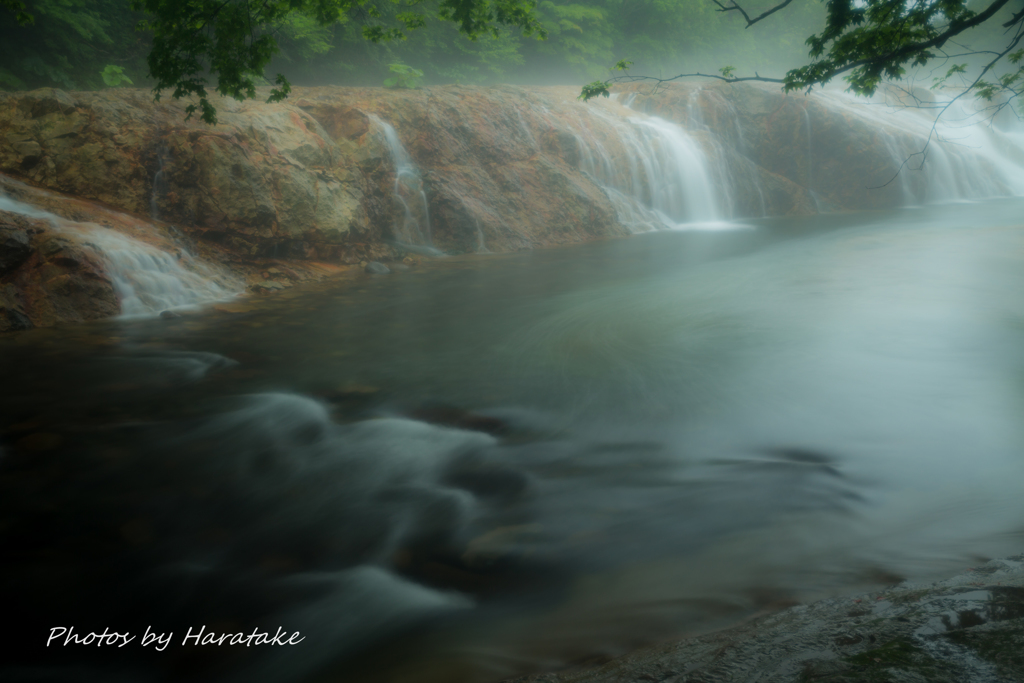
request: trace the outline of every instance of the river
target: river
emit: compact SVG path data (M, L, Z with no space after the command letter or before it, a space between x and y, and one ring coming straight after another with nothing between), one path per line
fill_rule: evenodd
M22 333L0 339L0 542L16 634L5 646L5 679L29 681L302 680L490 683L514 675L598 661L644 643L714 628L781 606L913 577L937 576L1024 546L1024 231L1024 199L1001 199L886 211L747 220L715 229L664 231L564 248L434 259L385 276L359 275L165 318L129 318ZM217 634L284 629L305 639L295 645L181 645L198 627ZM126 647L45 643L54 628L71 626L81 634L107 629L140 636ZM145 629L173 636L164 650L141 643Z

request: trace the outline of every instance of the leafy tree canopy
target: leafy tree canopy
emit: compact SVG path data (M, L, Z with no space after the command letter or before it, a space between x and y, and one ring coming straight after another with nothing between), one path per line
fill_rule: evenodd
M396 76L392 63L423 72L422 83L561 83L593 80L607 73L605 66L621 56L635 62L628 73L652 74L660 81L688 75L703 75L728 81L768 80L790 89L805 89L844 76L855 91L869 94L884 80L895 78L925 62L936 69L936 83L971 87L988 98L1019 92L1022 85L1020 45L1024 0L777 0L423 0L0 0L0 88L19 89L46 86L74 89L140 85L192 99L191 110L210 122L217 119L208 91L241 98L254 96L265 71L278 75L270 99L284 98L292 82L305 85L379 85ZM588 84L585 96L601 95L612 82L639 78L621 74ZM544 42L524 39L531 35L548 37ZM984 50L963 47L984 42Z
M130 0L0 0L0 88L58 87L68 89L99 88L130 83L152 87L160 82L158 75L150 76L149 56L166 69L164 92L174 93L178 85L199 104L196 87L248 96L249 86L267 84L258 68L269 51L273 55L264 68L271 74L282 73L289 82L305 85L377 85L394 76L389 65L399 63L424 72L423 84L508 82L530 84L574 83L600 77L615 54L636 61L635 70L656 74L676 71L681 63L715 64L719 62L752 63L764 54L783 55L792 63L807 55L801 41L823 22L824 12L818 1L789 9L787 21L772 31L752 32L739 44L729 38L740 30L739 17L718 15L709 0L548 0L483 3L477 0L443 3L438 0L393 0L308 2L273 0L264 7L239 0L142 2ZM210 70L214 59L244 66L224 73ZM3 17L18 18L11 11L34 16L35 24L23 25ZM548 36L544 42L525 38L529 34ZM328 24L332 7L338 20ZM188 72L189 64L202 68Z
M25 3L20 0L0 0L0 6L9 10L14 13L16 22L22 25L28 25L34 23L34 17L26 11Z
M209 99L207 88L210 76L217 79L217 93L239 99L255 98L257 82L262 80L264 70L279 49L274 29L289 21L295 25L297 15L320 26L328 26L347 20L350 15L358 13L369 19L381 19L386 15L381 6L389 4L387 0L198 0L133 0L132 7L151 15L141 27L153 31L153 41L148 63L157 96L164 90L171 90L174 97L195 96L199 102L186 107L187 117L199 110L202 120L212 124L217 122L216 111ZM462 34L473 40L485 35L498 36L498 26L518 27L526 34L546 35L533 13L533 0L440 0L433 14L439 19L454 23ZM426 13L413 11L421 0L406 0L406 11L389 13L398 25L366 24L362 30L363 37L375 42L405 38L405 32L422 27L428 22ZM268 102L279 101L289 94L290 82L278 72Z
M105 83L102 74L107 66L114 66L144 78L146 46L142 36L135 33L135 25L140 17L132 14L126 0L0 0L0 87L19 89L46 85L70 89L103 87Z
M1024 11L1020 0L990 0L981 8L968 0L825 0L827 11L823 29L806 39L811 63L788 71L783 78L752 76L736 77L732 66L721 69L721 75L699 73L678 75L668 79L654 78L660 82L690 76L702 76L732 82L755 80L781 83L786 91L821 86L843 74L851 92L872 96L882 81L901 79L910 68L923 66L937 59L949 61L959 58L982 58L975 78L962 80L961 84L981 97L990 100L1001 94L1010 100L1019 96L1024 86L1024 50L1020 49L1024 34ZM712 0L720 13L735 13L741 16L748 28L788 8L794 0L784 0L758 14L749 11L735 0ZM960 40L983 25L991 27L994 22L1002 31L1000 35L986 37L996 48L972 49ZM596 81L585 86L580 99L587 99L607 93L607 89L615 80L632 80L637 77L622 76L604 81ZM935 80L937 85L946 84L951 77L968 74L968 63L953 63L945 75ZM1007 67L995 80L985 80L1001 62Z

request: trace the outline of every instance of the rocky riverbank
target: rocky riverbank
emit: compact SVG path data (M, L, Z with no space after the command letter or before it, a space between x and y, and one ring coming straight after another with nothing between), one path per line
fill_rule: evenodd
M508 683L731 683L754 681L766 683L885 683L1014 683L1024 680L1024 554L985 563L947 580L930 583L905 582L877 592L851 597L828 599L756 618L730 629L640 650L593 669L522 677Z
M264 294L282 290L301 282L313 281L355 271L353 266L311 261L245 257L221 246L200 240L169 224L149 221L91 202L35 188L0 175L0 333L105 318L121 314L155 313L192 304L226 301L241 293ZM164 315L178 315L172 309Z
M97 224L142 240L180 260L185 252L265 292L355 266L427 255L512 251L735 218L886 207L938 198L1012 193L992 167L965 149L937 148L935 170L887 183L921 141L901 122L883 121L834 94L786 95L771 87L684 82L657 88L642 84L622 87L612 100L578 102L576 88L440 87L411 91L364 88L297 88L286 103L218 101L219 125L185 120L183 102L153 100L150 91L129 89L69 93L53 89L0 94L0 172L11 179L1 191L68 220ZM53 239L52 229L36 216L0 209L0 331L98 318L125 311L123 298L109 282L96 237L83 250ZM952 164L963 171L951 185L941 175Z

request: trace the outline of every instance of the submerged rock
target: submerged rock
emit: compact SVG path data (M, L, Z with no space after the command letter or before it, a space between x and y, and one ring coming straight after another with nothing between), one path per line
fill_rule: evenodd
M367 264L365 268L365 272L372 274L388 274L392 271L388 267L381 263L376 261L372 261Z

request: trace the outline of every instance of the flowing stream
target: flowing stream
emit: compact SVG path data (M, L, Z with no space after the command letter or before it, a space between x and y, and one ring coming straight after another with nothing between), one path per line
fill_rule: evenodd
M1024 544L1024 427L1024 199L996 199L982 203L784 219L752 219L748 230L666 231L566 248L429 261L387 276L363 275L170 319L121 319L0 338L0 547L4 547L8 618L20 628L8 643L0 676L11 681L373 681L489 683L519 674L597 661L645 643L722 626L768 608L969 567L980 558L1019 552ZM186 634L274 632L279 626L306 639L295 646L182 646ZM44 644L52 628L73 626L80 635L109 628L141 639L125 647ZM147 631L173 635L165 649L139 642Z
M394 166L395 180L392 196L401 208L401 223L394 226L394 237L397 242L406 245L430 247L432 239L428 204L421 172L401 142L393 126L372 114L368 116L383 138Z
M166 310L179 309L231 298L242 291L242 284L233 276L197 260L183 247L178 246L176 256L149 244L98 224L67 219L4 195L0 185L0 210L46 221L55 232L79 244L93 253L102 261L115 289L123 316L145 316L158 314ZM156 234L151 225L148 230Z
M1024 543L1024 236L1019 124L977 125L963 108L959 126L941 128L922 172L897 179L906 209L732 222L738 180L764 213L765 191L735 115L735 134L713 137L695 89L689 98L687 128L631 109L635 95L609 108L516 109L517 131L533 150L555 146L607 194L633 238L515 254L490 254L478 220L476 255L430 261L380 277L361 272L260 300L235 301L165 319L151 316L165 308L229 299L238 285L200 265L96 224L76 223L0 195L0 209L41 220L97 255L116 284L123 315L115 320L0 337L0 545L4 550L5 611L18 631L5 645L0 677L13 681L345 681L349 683L494 683L508 677L599 662L640 645L714 629L788 604L956 571L986 558L1020 552ZM389 123L370 116L394 168L395 241L415 252L434 254L425 178ZM892 118L828 91L812 103L869 123L895 161L910 157L931 134L931 124L912 111ZM811 200L824 162L808 103L794 142ZM283 629L300 643L239 645L238 637ZM197 631L222 643L187 644ZM89 633L123 633L105 645Z

